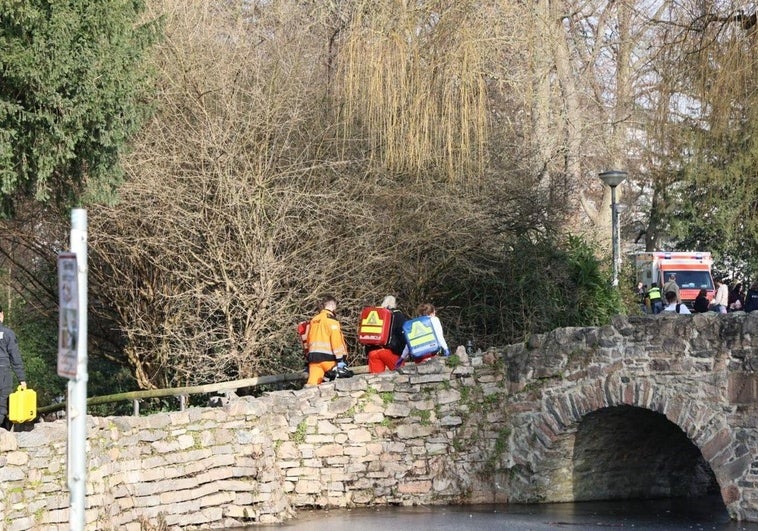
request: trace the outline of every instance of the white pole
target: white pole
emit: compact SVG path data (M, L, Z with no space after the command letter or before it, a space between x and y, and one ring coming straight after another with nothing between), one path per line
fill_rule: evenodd
M83 531L85 527L86 466L87 414L86 404L88 376L87 367L87 342L88 338L87 321L87 217L85 209L73 209L71 214L72 228L70 238L71 251L76 254L77 262L78 305L77 364L76 377L68 381L68 402L69 406L68 425L68 484L70 492L70 531Z

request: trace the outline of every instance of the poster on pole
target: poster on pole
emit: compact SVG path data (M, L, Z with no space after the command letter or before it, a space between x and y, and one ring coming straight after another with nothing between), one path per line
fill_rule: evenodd
M79 325L78 321L79 317L77 275L77 264L76 253L61 253L58 257L59 312L59 329L57 371L59 376L74 379L78 378L77 369L78 365L77 350Z

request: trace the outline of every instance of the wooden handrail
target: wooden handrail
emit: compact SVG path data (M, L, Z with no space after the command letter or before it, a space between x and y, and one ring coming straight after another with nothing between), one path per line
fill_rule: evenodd
M171 396L182 396L236 390L242 388L304 380L308 375L304 372L298 372L256 377L239 380L176 388L133 391L109 395L87 398L87 406L97 405L128 400L139 400L149 398L159 398ZM37 415L52 413L66 408L66 401L37 408ZM358 366L350 369L356 374L364 374L368 372L368 366Z

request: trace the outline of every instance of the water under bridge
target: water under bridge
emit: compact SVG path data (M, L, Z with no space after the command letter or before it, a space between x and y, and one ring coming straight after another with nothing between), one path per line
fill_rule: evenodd
M380 375L361 375L308 389L272 392L262 397L231 397L220 407L196 408L141 417L90 417L88 421L87 529L137 529L161 523L172 529L210 529L283 521L302 508L429 504L544 502L694 496L718 491L733 519L758 522L758 312L721 315L618 317L608 327L559 329L519 344L469 355L461 347L451 359L437 359ZM7 530L68 529L68 496L65 471L66 423L62 420L37 424L29 431L0 434L0 515Z

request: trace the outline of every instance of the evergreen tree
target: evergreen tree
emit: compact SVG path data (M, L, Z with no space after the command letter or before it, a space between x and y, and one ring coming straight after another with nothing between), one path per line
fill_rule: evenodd
M100 196L113 190L120 180L119 159L130 135L137 129L147 110L145 94L148 89L148 78L142 59L153 38L155 24L142 21L144 3L140 0L64 0L53 2L46 0L0 0L0 157L0 214L11 215L21 200L30 199L66 208L79 202L88 195Z

